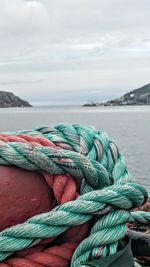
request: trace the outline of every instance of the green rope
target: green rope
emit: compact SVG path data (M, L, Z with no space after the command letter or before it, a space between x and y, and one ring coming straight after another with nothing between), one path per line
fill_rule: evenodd
M99 247L103 246L101 256L106 256L107 251L105 246L109 247L109 253L112 254L116 253L119 240L125 237L126 233L126 222L132 223L136 221L141 223L150 224L150 212L130 212L131 209L141 206L148 197L147 191L141 186L130 181L130 176L127 169L126 164L116 145L109 139L105 133L97 131L92 127L84 127L80 125L67 125L61 124L54 127L47 127L39 128L34 131L27 131L21 132L18 134L27 134L33 136L41 136L53 142L58 147L54 148L39 146L34 147L30 144L15 142L4 142L0 141L0 165L13 165L30 170L46 171L52 174L70 174L76 179L81 181L80 193L81 195L78 199L66 203L49 212L32 217L24 223L6 229L0 233L0 261L2 261L14 252L33 245L42 239L59 235L65 231L71 226L83 224L93 218L94 220L90 235L80 243L73 256L71 264L72 267L79 266L83 266L83 263L96 258ZM100 211L111 207L111 212L103 216L99 216ZM17 135L18 133L12 133Z

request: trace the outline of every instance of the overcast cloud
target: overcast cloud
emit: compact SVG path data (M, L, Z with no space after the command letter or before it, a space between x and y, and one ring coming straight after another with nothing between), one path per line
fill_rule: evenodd
M0 90L12 91L20 96L32 101L50 101L54 100L71 101L86 101L87 99L96 100L100 100L107 99L118 96L129 90L150 82L150 0L40 0L35 1L27 0L0 0Z

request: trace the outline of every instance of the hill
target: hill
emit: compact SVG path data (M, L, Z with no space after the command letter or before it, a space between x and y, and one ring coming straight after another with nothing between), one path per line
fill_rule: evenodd
M0 107L31 107L31 104L24 100L20 98L14 94L10 92L0 91Z
M150 105L150 84L148 84L136 89L131 91L127 93L119 98L112 100L108 101L103 105Z

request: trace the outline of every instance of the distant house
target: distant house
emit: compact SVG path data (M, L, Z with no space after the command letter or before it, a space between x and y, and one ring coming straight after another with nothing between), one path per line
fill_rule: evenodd
M150 93L146 93L144 94L139 96L139 100L140 100L145 104L150 104Z

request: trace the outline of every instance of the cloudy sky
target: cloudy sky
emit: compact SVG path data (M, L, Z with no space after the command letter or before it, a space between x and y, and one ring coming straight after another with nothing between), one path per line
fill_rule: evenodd
M7 91L11 91L32 102L51 101L75 102L91 100L101 100L108 99L119 96L129 90L150 82L150 0L39 0L35 1L27 0L0 0L0 90Z

